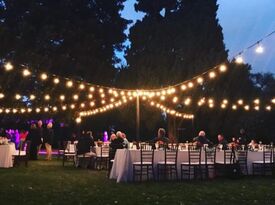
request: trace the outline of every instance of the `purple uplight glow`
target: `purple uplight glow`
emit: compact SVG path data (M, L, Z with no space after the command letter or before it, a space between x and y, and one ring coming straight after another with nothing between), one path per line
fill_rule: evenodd
M107 131L104 131L103 136L103 141L106 142L108 141L108 135Z

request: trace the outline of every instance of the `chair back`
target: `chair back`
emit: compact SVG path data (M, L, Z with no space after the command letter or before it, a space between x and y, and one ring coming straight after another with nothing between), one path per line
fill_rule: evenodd
M146 142L142 142L141 144L140 142L140 149L145 150L152 150L153 148L151 144Z
M264 146L263 149L263 162L266 163L272 163L273 161L273 151L272 147L268 146Z
M68 141L66 147L65 145L66 149L66 152L69 153L76 153L76 145L74 142L73 144Z
M105 144L101 146L100 149L100 157L109 157L109 150L110 152L109 147L107 144Z
M213 164L214 163L215 165L216 161L216 147L211 148L207 147L204 148L205 156L205 164L211 164L209 163Z
M236 159L237 159L239 164L247 164L247 160L248 152L247 150L238 150L236 153L237 157L236 155Z
M235 150L234 148L230 148L232 149L222 151L224 152L224 164L234 164L235 162L236 157L235 154Z
M178 144L174 144L173 147L172 145L170 149L168 146L164 146L165 160L165 164L170 163L168 162L172 162L177 163L178 151Z
M147 147L149 146L141 146L140 153L141 164L143 164L147 162L149 162L153 164L154 160L154 150L151 145L148 145L152 147L150 148Z
M201 149L200 147L195 149L194 146L190 145L192 146L188 146L188 160L189 164L196 163L202 164L201 163Z
M30 154L31 141L29 140L25 142L25 149L27 158L29 158Z

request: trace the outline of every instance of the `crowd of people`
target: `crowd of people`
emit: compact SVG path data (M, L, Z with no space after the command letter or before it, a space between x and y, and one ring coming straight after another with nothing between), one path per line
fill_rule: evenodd
M231 141L228 142L223 134L218 134L217 139L217 143L216 143L217 148L222 150L233 149L247 149L254 150L259 148L259 145L254 138L248 144L248 137L244 129L241 129L240 132L239 137L233 137L232 136ZM200 131L198 135L198 136L193 139L193 143L198 147L203 147L204 145L208 145L212 146L216 145L212 142L206 137L206 133L204 131Z

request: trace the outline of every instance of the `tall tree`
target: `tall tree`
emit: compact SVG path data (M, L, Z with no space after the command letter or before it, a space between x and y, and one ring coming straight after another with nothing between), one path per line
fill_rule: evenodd
M210 67L215 65L221 62L226 61L227 55L223 41L222 29L216 17L216 12L218 7L215 0L205 1L201 0L163 1L158 1L138 0L135 6L136 10L145 12L145 16L143 20L138 22L131 28L129 37L131 42L131 46L126 53L126 58L129 65L128 73L133 73L136 80L134 83L138 86L153 86L157 87L176 83L184 80L204 71Z
M53 1L43 0L24 0L20 1L12 0L2 0L0 6L0 36L1 40L0 57L1 60L11 60L15 65L24 64L37 69L48 70L54 73L63 75L67 77L74 76L96 83L105 84L109 84L113 79L115 73L114 64L120 60L115 56L115 50L121 50L126 37L124 31L128 22L120 16L120 12L123 8L123 4L125 0L57 0Z

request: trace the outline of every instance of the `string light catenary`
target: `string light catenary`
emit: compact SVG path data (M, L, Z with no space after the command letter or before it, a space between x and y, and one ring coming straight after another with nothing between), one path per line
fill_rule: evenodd
M63 88L69 89L71 96L61 94L57 97L61 104L57 106L48 105L52 98L56 100L56 96L53 96L49 93L45 93L43 97L45 105L34 107L24 107L10 108L4 107L0 108L0 114L10 114L29 113L34 112L38 113L43 112L56 112L76 109L77 117L76 122L81 124L81 118L109 111L126 104L132 101L138 97L147 102L152 106L161 110L172 116L179 117L186 119L193 119L195 115L179 112L173 108L169 108L162 103L169 101L174 104L178 104L182 93L187 92L208 81L214 80L220 75L224 74L228 69L227 64L223 63L215 66L200 74L190 79L174 85L156 89L123 89L112 87L98 85L83 81L71 79L53 74L32 69L26 66L22 66L18 69L10 62L6 62L3 67L7 74L13 72L19 72L24 79L31 77L36 79L41 83L45 82L50 83L58 89ZM253 110L257 111L264 109L267 111L271 111L275 103L275 97L265 104L258 98L251 102L245 102L242 98L234 102L224 98L221 102L209 97L203 97L196 102L197 107L207 107L211 109L218 107L222 109L229 109L236 110L241 108L246 111ZM248 50L254 48L255 52L259 54L264 53L263 41L275 33L275 30L255 43L241 51L232 58L235 63L240 64L244 63L243 54ZM33 93L23 94L17 93L14 96L14 100L21 101L26 96L30 101L35 102L39 98ZM182 101L183 105L187 107L194 104L195 100L188 97ZM0 102L8 96L8 92L0 91ZM87 110L87 106L93 108ZM85 99L82 98L84 92ZM40 95L39 100L42 100Z

